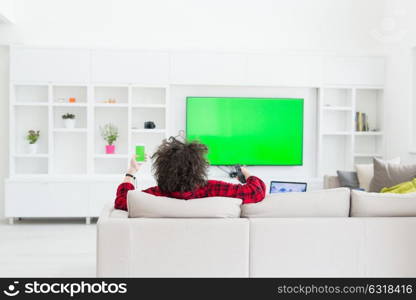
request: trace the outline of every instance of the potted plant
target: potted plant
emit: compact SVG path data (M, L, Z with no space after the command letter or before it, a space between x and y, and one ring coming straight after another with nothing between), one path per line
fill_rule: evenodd
M29 130L27 135L26 138L27 139L29 143L28 147L30 155L31 154L36 154L37 150L37 145L36 143L40 136L40 132L41 131Z
M75 127L75 115L70 113L67 113L61 116L64 121L65 128L70 129L76 128Z
M107 141L106 150L106 154L114 154L115 152L115 145L113 144L117 139L119 135L117 127L111 123L107 123L109 124L105 124L102 128L100 125L101 136L102 134L103 139Z

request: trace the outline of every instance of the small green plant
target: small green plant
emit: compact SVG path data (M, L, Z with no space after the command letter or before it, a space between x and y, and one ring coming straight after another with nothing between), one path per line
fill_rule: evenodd
M112 145L117 139L119 137L118 128L114 125L111 123L107 123L109 124L105 124L102 128L100 125L101 136L102 134L103 139L107 141L108 145Z
M62 119L66 120L67 119L75 119L75 115L70 113L65 113L67 114L62 115Z
M29 142L29 144L34 144L36 143L40 136L40 131L29 130L28 133L28 134L26 138Z

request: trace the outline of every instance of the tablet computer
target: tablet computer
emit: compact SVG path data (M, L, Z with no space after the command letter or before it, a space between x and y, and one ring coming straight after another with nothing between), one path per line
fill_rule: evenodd
M306 192L307 188L307 183L305 182L295 182L275 181L271 181L270 186L270 194L276 193L295 192Z

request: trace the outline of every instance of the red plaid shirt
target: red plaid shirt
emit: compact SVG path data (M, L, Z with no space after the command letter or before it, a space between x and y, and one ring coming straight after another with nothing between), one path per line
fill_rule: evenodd
M205 186L188 192L181 192L163 193L158 186L151 187L142 191L144 192L158 196L163 196L181 199L192 199L217 196L239 198L243 200L243 204L260 202L264 199L266 191L266 187L263 181L257 177L251 175L247 180L247 184L234 184L226 182L213 180L209 180ZM127 210L127 194L129 190L135 190L134 185L130 183L121 183L118 187L114 206L116 209Z

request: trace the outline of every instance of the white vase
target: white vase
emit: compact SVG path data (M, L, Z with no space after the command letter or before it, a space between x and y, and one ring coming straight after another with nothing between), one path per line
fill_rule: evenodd
M28 144L28 148L29 154L36 154L37 152L37 144L35 143L33 144Z
M66 129L71 129L75 128L75 119L64 119L64 125Z

